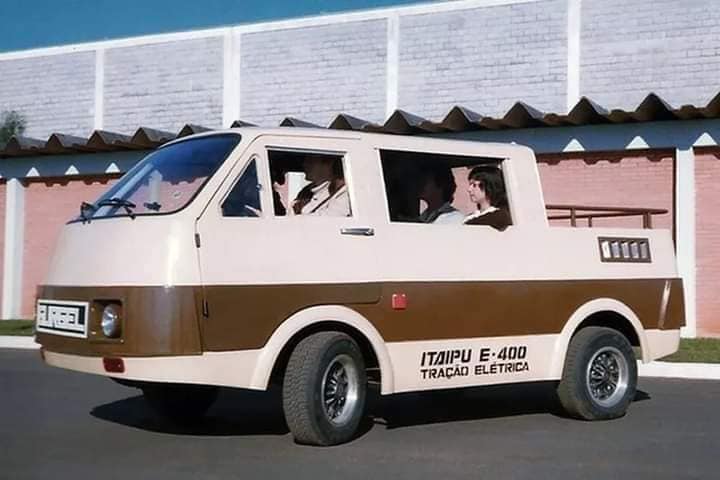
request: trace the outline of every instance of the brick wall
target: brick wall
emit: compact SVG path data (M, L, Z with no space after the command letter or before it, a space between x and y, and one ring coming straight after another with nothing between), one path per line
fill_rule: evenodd
M544 155L538 155L540 176L546 204L571 204L620 207L642 207L666 209L671 213L653 217L653 228L673 229L674 155L670 152L649 152L637 153L627 152L623 154L612 153ZM594 220L594 226L630 227L635 228L642 228L642 219L638 217L599 219ZM569 221L558 221L553 224L569 225ZM587 223L579 222L579 226Z
M403 6L387 13L399 17L398 107L437 120L457 103L486 115L502 115L518 99L544 111L565 112L568 89L568 0L541 0L411 15ZM703 105L718 91L717 76L720 71L720 11L715 0L582 0L580 18L580 92L607 107L633 109L648 92L656 92L677 106L686 103ZM324 25L267 27L241 35L239 84L227 86L240 91L240 118L265 125L276 125L284 116L296 116L325 126L339 111L378 122L385 119L387 91L388 20L384 18L353 22L340 15ZM220 128L223 114L224 41L220 30L218 36L120 47L106 46L104 84L104 128L131 134L140 124L174 131L186 122ZM55 130L85 136L92 130L94 117L95 51L20 58L10 57L0 61L0 110L17 109L28 117L28 135L43 138Z
M552 0L547 1L402 17L400 27L399 107L424 116L439 119L454 105L460 104L485 115L502 115L519 99L545 111L564 111L566 102L567 40L567 0Z
M91 180L68 180L61 182L45 181L33 181L28 183L25 192L25 230L22 297L22 317L31 319L34 314L34 304L37 285L42 283L47 271L55 243L56 243L63 225L78 214L81 200L93 201L114 182L102 177Z
M387 21L377 20L245 34L241 37L240 115L243 120L264 125L276 126L285 116L293 116L325 126L341 111L372 121L383 121L385 116L385 100L387 37Z
M140 125L177 132L185 123L193 123L215 128L222 127L223 38L211 38L171 42L167 43L110 49L105 54L104 129L132 135Z
M720 148L698 150L696 154L696 260L697 284L696 288L697 304L697 324L698 336L720 336L720 296L718 295L720 282L720 196L718 192L718 181L720 177Z
M93 128L94 108L95 52L85 52L41 57L16 59L0 61L0 111L16 110L24 116L27 122L26 136L46 139L52 132L60 132L88 137Z
M717 0L582 0L581 80L581 93L588 96L606 107L632 109L650 92L655 92L675 106L689 103L703 105L719 91L717 79L720 68L720 7Z

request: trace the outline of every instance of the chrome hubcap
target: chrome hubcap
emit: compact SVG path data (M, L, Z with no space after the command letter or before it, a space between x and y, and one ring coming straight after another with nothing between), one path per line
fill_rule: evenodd
M603 347L595 353L588 365L586 376L586 384L591 397L596 404L605 407L612 407L622 400L628 388L629 367L625 358L619 350L613 347Z
M337 425L342 425L350 419L356 406L358 396L359 380L358 371L351 357L344 353L335 357L329 364L323 376L321 389L324 413L330 422Z

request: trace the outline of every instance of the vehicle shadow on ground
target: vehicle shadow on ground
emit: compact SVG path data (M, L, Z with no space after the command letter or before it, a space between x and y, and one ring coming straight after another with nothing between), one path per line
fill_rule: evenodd
M377 424L390 429L431 424L538 414L566 417L558 403L553 382L434 391L380 396L376 388L371 388L368 397L368 418L361 427L359 434L363 435ZM107 421L153 432L187 435L215 436L284 435L289 432L283 416L280 391L276 389L264 392L225 388L221 390L218 400L205 418L195 424L179 426L157 418L141 394L95 407L91 412L92 416ZM647 392L637 391L634 402L651 399Z
M555 382L537 383L491 386L418 393L399 394L388 397L373 396L370 409L374 417L374 423L384 425L388 428L398 428L436 423L486 419L538 414L545 414L568 419L557 398ZM645 392L637 390L634 402L647 400L651 397Z
M98 406L92 409L91 415L102 420L140 429L162 433L208 436L278 435L283 435L288 433L282 410L280 393L276 391L262 392L229 388L221 390L217 401L201 421L187 425L177 425L158 417L141 394Z

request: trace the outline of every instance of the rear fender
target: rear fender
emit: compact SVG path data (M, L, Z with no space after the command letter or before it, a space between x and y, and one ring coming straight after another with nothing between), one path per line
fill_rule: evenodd
M631 324L639 339L642 358L643 362L649 361L649 351L647 343L647 338L643 327L639 319L632 309L623 303L617 300L609 298L599 298L586 303L577 309L570 317L557 340L554 350L550 373L551 378L557 379L561 378L568 346L573 335L582 322L595 313L611 311L620 315L626 319Z

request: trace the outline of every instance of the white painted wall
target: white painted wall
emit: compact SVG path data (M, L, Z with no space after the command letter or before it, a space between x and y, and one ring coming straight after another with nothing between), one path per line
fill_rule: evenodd
M24 226L25 188L19 179L8 179L6 186L6 201L4 247L3 282L2 319L14 319L21 318L23 262L24 246Z
M696 219L695 182L695 157L693 147L676 149L676 213L675 217L676 227L676 242L678 269L683 281L685 293L685 305L686 327L682 329L682 335L686 337L695 337L697 332L696 301L696 232L695 223Z

